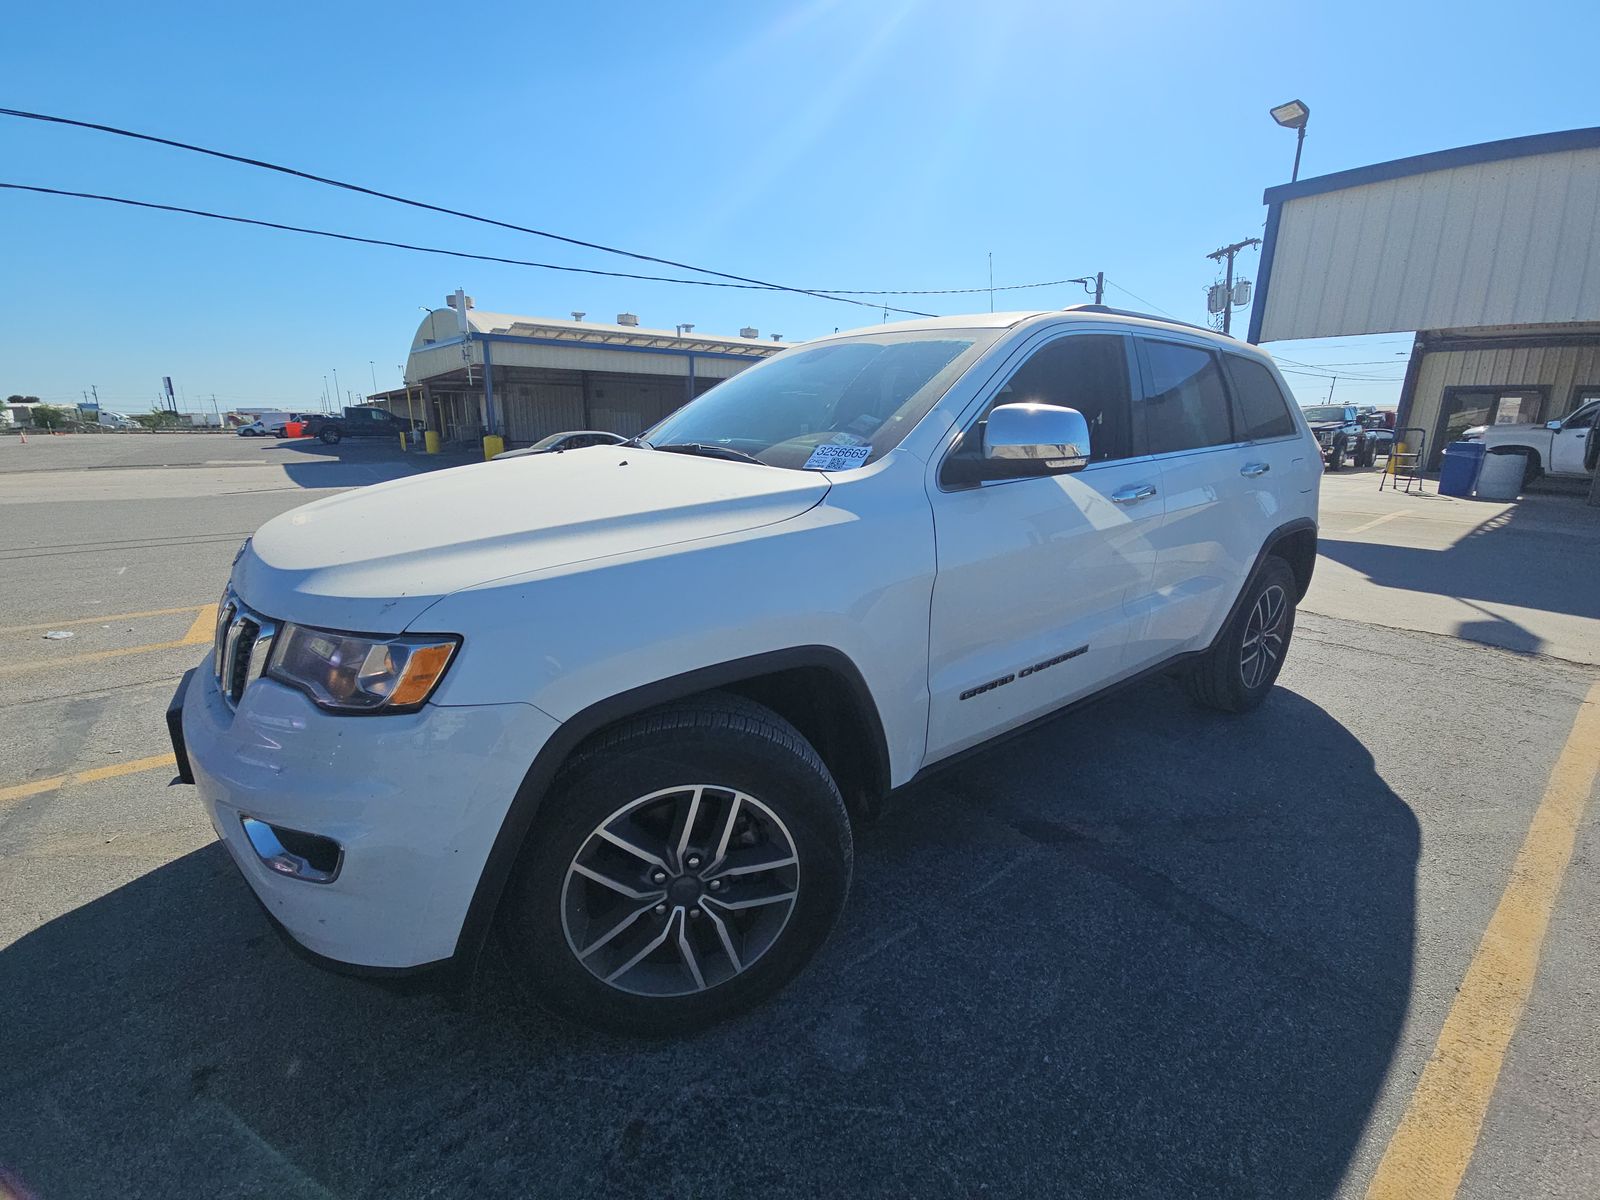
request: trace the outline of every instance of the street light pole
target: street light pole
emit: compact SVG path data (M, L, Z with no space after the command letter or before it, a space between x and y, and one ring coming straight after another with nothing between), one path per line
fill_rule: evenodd
M369 368L371 372L372 384L372 393L376 395L377 389L375 374L375 364L373 360L369 360Z
M335 410L341 406L339 398L341 394L337 374L337 368L333 369Z
M1283 127L1297 130L1296 149L1291 182L1297 182L1305 133L1309 118L1309 106L1297 99L1272 108L1270 114L1276 123Z

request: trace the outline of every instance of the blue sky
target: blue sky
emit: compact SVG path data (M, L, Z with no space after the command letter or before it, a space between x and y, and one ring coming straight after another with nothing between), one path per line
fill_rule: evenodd
M1262 188L1288 179L1294 136L1270 122L1265 109L1297 95L1313 107L1303 176L1444 148L1596 123L1593 53L1600 13L1594 4L1195 3L1161 0L1134 5L958 0L811 0L794 4L634 4L603 5L282 4L262 16L250 6L85 4L16 6L0 43L0 104L115 124L250 155L554 231L804 287L937 288L985 285L990 251L997 285L1106 271L1111 302L1202 321L1212 248L1262 231ZM145 410L170 374L190 403L314 405L335 368L345 390L395 386L420 311L461 285L487 310L547 315L638 313L644 324L731 333L747 323L795 339L881 320L881 312L797 296L602 279L456 261L56 198L0 193L0 390L71 402L93 383L106 407ZM626 261L122 139L0 118L0 180L107 193L484 253L626 270ZM1303 403L1321 399L1341 365L1340 398L1393 403L1410 339L1399 335L1271 346L1319 373L1290 376ZM1085 298L1068 287L1017 293L996 307L1059 307ZM987 309L987 295L908 302L941 313Z

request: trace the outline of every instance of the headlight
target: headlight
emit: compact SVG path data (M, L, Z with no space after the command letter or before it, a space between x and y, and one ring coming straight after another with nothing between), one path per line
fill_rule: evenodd
M265 674L305 692L319 707L332 711L359 713L413 711L426 701L445 671L459 643L457 638L431 635L372 638L286 624L277 635Z

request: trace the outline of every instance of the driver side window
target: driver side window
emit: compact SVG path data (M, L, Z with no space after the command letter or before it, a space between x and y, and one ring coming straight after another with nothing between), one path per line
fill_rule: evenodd
M1594 427L1597 415L1600 415L1600 404L1593 404L1586 410L1580 410L1576 412L1563 423L1562 430L1588 429ZM1580 403L1594 399L1594 397L1580 397Z
M1033 353L1000 388L988 409L1007 404L1034 402L1076 409L1085 417L1090 433L1090 463L1116 460L1131 457L1131 398L1125 338L1119 335L1070 334L1050 342Z

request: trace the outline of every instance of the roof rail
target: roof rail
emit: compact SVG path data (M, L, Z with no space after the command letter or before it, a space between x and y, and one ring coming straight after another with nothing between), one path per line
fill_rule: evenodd
M1219 331L1179 319L1092 303L1081 303L1067 306L1061 311L1074 312L1090 312L1116 316L1140 318L1167 324L1173 324L1214 334Z

